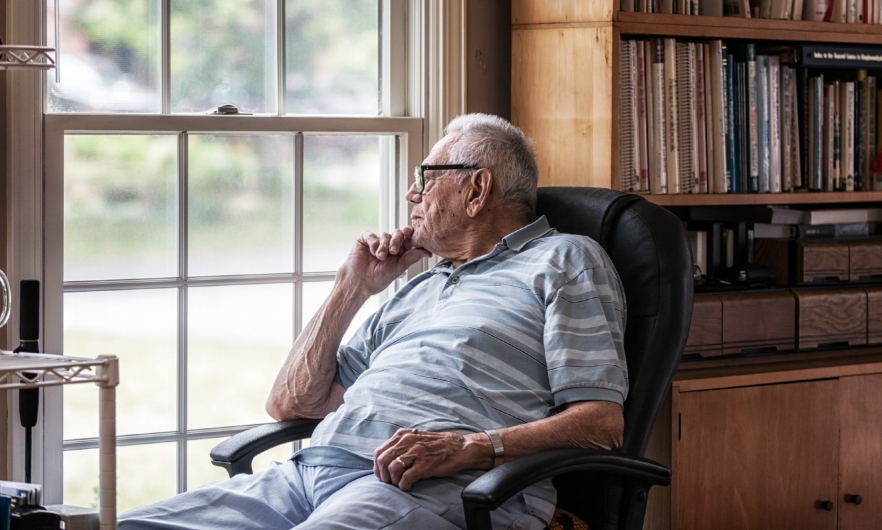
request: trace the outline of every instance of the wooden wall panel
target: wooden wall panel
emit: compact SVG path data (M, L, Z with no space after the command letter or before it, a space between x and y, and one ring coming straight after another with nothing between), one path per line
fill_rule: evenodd
M519 29L512 32L512 121L534 140L540 171L540 186L569 185L611 187L611 176L613 80L613 31L611 26L552 29Z
M837 379L799 383L684 393L680 394L681 431L674 479L677 483L674 502L679 530L797 528L801 530L835 530L837 521L836 507L839 441L837 407ZM818 509L818 501L834 502L833 512Z
M512 24L566 23L612 21L614 0L512 0L511 4L512 12Z
M882 432L882 374L841 378L840 383L840 422L839 529L877 528L882 518ZM861 495L862 501L859 505L849 501L848 495Z

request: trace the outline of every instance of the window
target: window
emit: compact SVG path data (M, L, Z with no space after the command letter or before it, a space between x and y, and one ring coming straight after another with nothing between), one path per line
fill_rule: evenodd
M121 383L117 390L118 486L120 511L225 477L208 459L209 449L228 435L269 420L262 408L272 382L295 337L324 298L354 239L364 230L386 230L407 220L403 195L411 167L422 158L422 119L392 116L392 108L404 109L404 64L394 64L391 42L403 42L405 2L352 0L71 0L47 1L48 40L58 48L59 75L48 74L45 128L45 279L48 298L57 291L62 322L46 322L63 328L64 354L93 357L106 352L120 357ZM97 394L90 388L67 387L63 399L63 479L65 504L97 505ZM208 114L225 104L235 105L242 116ZM282 448L265 459L287 459L291 448ZM381 295L364 307L356 322L379 304Z

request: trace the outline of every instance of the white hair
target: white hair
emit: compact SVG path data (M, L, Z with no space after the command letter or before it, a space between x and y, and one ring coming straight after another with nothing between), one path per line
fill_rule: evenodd
M473 164L489 169L493 176L494 188L501 198L530 220L535 219L535 212L538 178L538 167L531 140L518 128L501 117L479 113L456 116L446 127L445 134L453 138L446 147L448 160L452 164ZM460 183L466 176L459 177Z

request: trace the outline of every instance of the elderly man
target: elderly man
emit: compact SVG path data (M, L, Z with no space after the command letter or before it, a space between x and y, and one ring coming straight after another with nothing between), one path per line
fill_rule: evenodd
M235 477L123 515L120 528L216 528L453 529L465 527L460 498L463 487L484 471L509 460L545 450L572 447L618 448L623 432L622 405L628 391L622 340L626 309L623 290L612 263L596 242L581 236L559 234L535 213L538 169L530 143L520 130L498 117L476 114L457 117L422 165L406 197L412 205L412 225L385 235L363 234L338 272L332 293L300 335L282 367L267 402L267 410L274 419L325 418L313 434L311 446L260 475ZM553 514L556 493L549 480L524 490L493 513L494 528L541 529ZM413 278L361 326L349 343L341 345L342 336L363 304L420 259L434 254L443 258L434 268Z

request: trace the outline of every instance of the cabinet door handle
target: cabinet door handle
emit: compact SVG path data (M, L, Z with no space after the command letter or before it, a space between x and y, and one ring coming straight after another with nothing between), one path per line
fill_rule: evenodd
M845 501L848 503L853 503L857 505L859 505L862 503L862 499L861 495L857 494L851 495L853 494L846 494L845 497Z
M818 501L816 507L827 511L832 511L834 506L833 502L831 501Z

